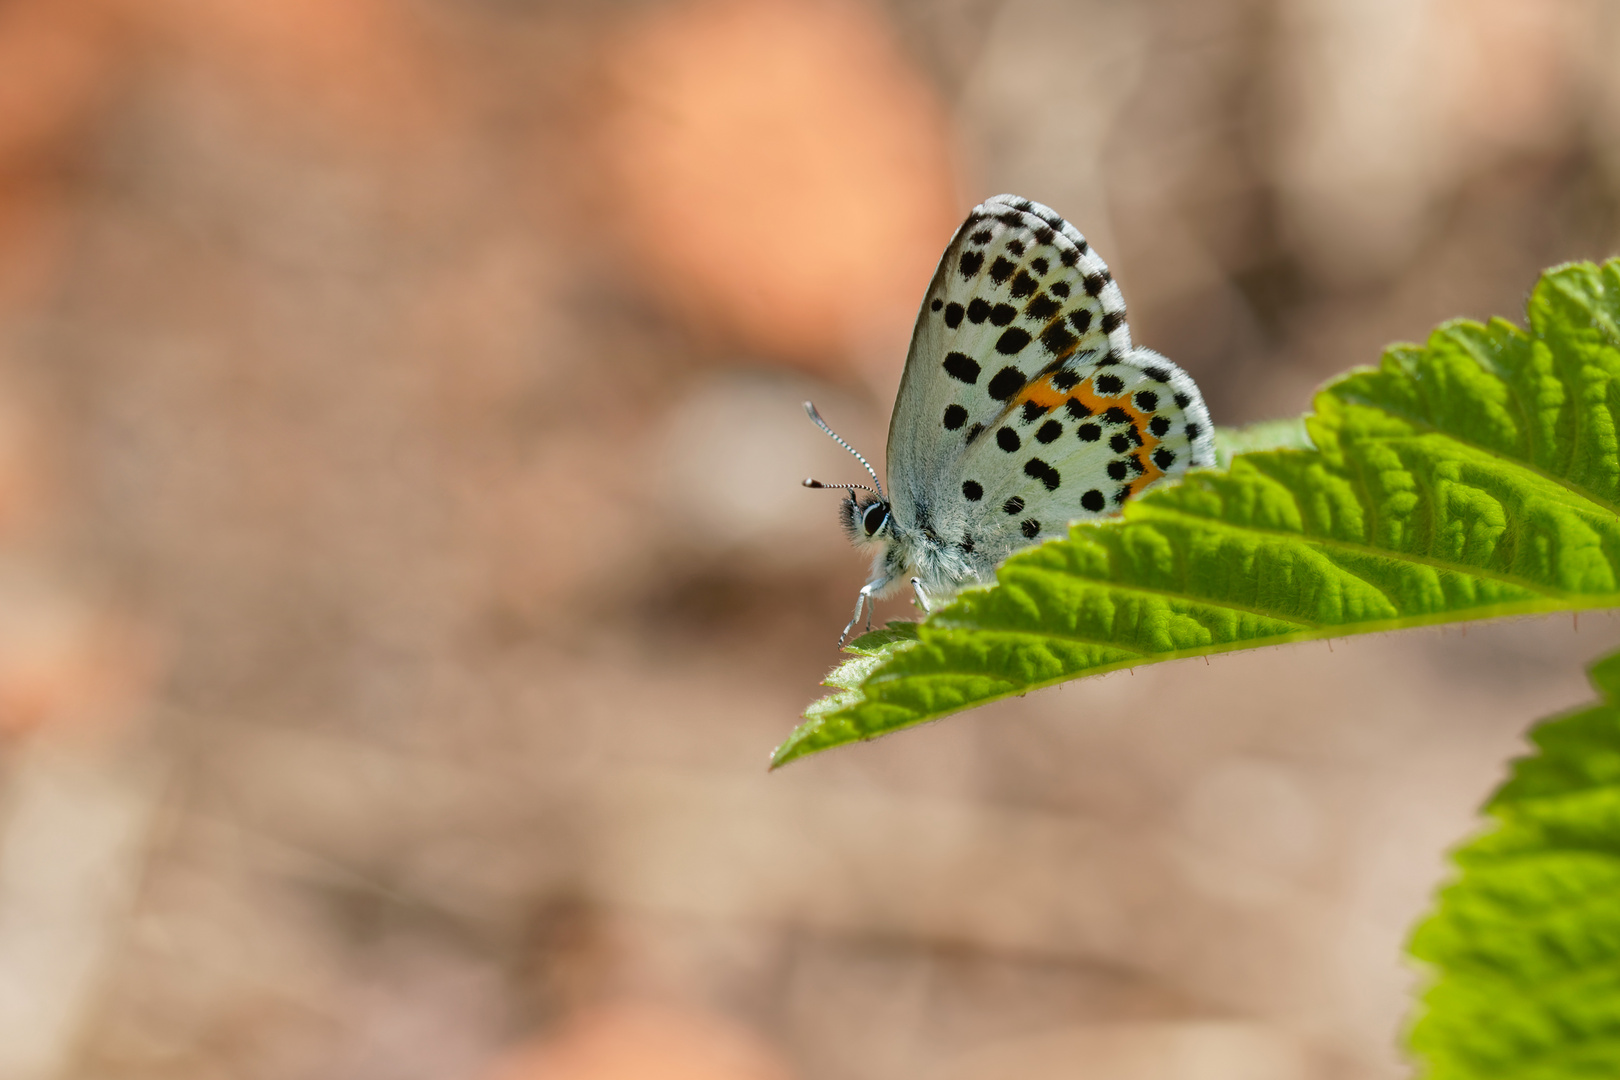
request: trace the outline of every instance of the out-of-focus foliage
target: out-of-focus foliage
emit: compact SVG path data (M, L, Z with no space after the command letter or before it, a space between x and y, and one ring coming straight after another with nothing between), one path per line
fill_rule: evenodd
M1036 546L1008 559L991 588L970 590L909 633L857 640L857 655L827 680L841 691L811 706L805 721L775 753L774 764L1073 678L1159 661L1303 640L1464 620L1620 605L1620 455L1616 437L1616 381L1620 379L1620 262L1568 265L1545 273L1530 299L1528 330L1503 321L1447 323L1424 346L1393 346L1378 369L1351 372L1322 390L1306 423L1313 448L1248 453L1130 503L1121 520L1072 526L1069 538Z

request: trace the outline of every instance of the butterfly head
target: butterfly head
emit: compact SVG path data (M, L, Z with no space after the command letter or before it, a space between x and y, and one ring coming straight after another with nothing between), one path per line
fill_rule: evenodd
M884 498L858 498L851 489L840 507L841 521L852 542L858 546L885 540L890 532L891 519L889 503Z
M809 478L803 481L804 486L814 488L838 488L846 491L846 496L840 507L841 520L846 532L857 546L888 540L892 525L889 502L883 493L882 485L875 471L867 460L827 425L811 403L805 401L805 409L813 422L854 456L867 471L873 482L872 488L861 484L826 484Z

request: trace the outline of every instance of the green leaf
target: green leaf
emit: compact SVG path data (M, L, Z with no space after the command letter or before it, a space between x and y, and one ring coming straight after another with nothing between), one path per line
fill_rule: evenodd
M1235 455L1273 449L1313 449L1304 417L1263 421L1239 429L1217 427L1215 435L1217 465L1228 469Z
M1377 369L1354 370L1321 390L1305 423L1309 443L1283 425L1247 444L1300 446L1237 454L1223 469L1202 470L1129 502L1121 518L1072 526L1068 537L1023 550L1003 563L994 587L970 589L901 637L859 639L856 654L827 680L840 692L817 703L773 757L773 767L810 753L878 735L1069 679L1160 661L1302 640L1474 619L1620 605L1620 437L1620 262L1569 265L1545 273L1531 296L1527 331L1504 321L1447 323L1422 346L1392 346Z
M1495 827L1453 854L1461 876L1441 892L1437 910L1416 930L1409 950L1436 970L1408 1042L1424 1063L1427 1080L1565 1080L1620 1076L1620 762L1620 652L1593 665L1590 677L1604 699L1602 704L1542 723L1530 734L1537 753L1517 761L1511 777L1486 806Z

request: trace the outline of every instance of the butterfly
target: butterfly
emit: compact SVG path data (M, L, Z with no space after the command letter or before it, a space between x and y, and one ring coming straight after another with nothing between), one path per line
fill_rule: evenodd
M871 572L839 641L840 647L877 599L894 593L908 577L923 612L968 585L993 582L996 565L1020 548L1066 534L1069 521L1116 515L1126 501L1157 481L1215 461L1212 425L1198 388L1189 376L1160 353L1132 345L1123 298L1107 267L1078 230L1045 205L1008 194L988 199L969 214L946 248L919 311L891 420L887 445L888 493L870 463L804 403L811 419L864 465L873 486L803 481L807 487L844 489L840 520L856 547L877 546Z

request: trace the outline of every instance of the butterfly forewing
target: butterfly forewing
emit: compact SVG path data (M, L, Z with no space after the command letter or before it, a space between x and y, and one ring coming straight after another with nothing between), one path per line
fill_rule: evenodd
M1060 358L1116 349L1122 355L1131 348L1122 299L1107 270L1077 230L1052 211L1026 200L1000 195L976 208L959 228L941 260L918 317L889 433L888 466L891 478L922 479L943 464L940 457L966 448L1026 381Z
M1116 513L1124 501L1156 479L1213 461L1210 423L1195 385L1173 363L1146 349L1133 349L1120 292L1104 264L1077 230L1048 208L1014 196L999 196L974 209L952 240L923 302L891 424L888 463L896 520L994 560L1044 535L1059 535L1071 519Z

